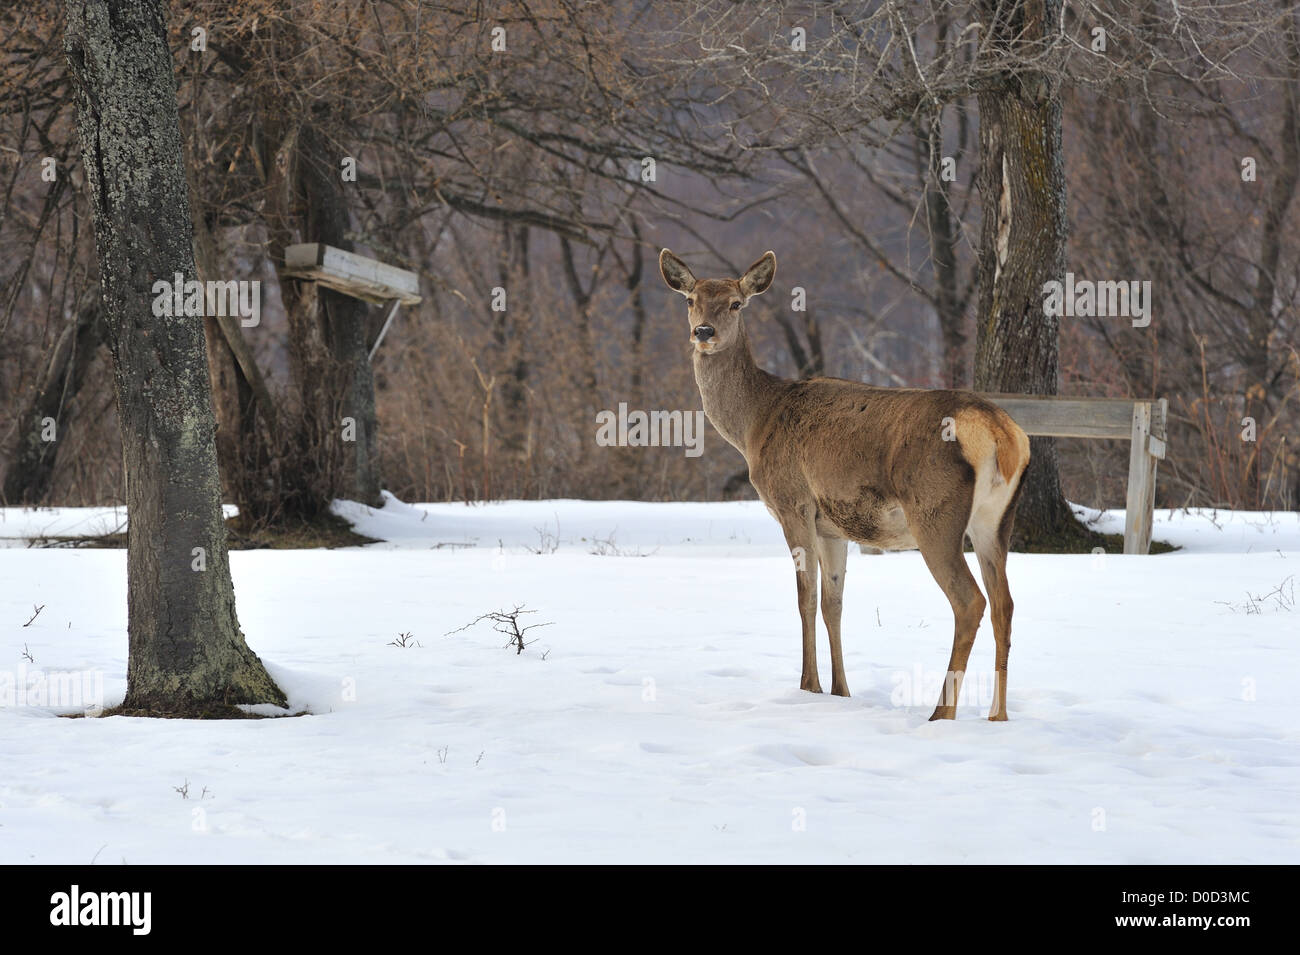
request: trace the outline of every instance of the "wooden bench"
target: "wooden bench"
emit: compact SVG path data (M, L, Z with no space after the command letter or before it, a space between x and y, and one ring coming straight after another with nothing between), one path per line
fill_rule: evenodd
M1124 541L1124 554L1148 554L1152 535L1157 462L1165 457L1167 440L1167 399L1091 398L984 393L984 397L999 405L1031 436L1078 438L1126 438L1130 440L1130 451Z

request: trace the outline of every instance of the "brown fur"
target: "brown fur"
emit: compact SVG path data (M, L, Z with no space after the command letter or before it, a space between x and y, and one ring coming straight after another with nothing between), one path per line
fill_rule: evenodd
M958 438L967 454L967 458L973 465L987 456L991 442L1001 479L1009 484L1029 455L1028 437L1006 412L994 405L982 401L980 406L964 407L956 416Z
M804 646L801 688L820 692L815 650L817 563L822 569L822 612L830 637L834 694L849 695L841 660L839 620L848 540L883 548L917 548L953 607L955 627L948 683L932 718L952 718L971 645L986 605L962 553L963 536L970 535L990 599L997 650L998 690L990 719L1006 719L1005 684L1012 606L1006 579L1006 554L1020 481L1029 459L1029 439L1004 411L974 393L954 390L888 389L835 378L792 381L773 376L755 365L739 308L771 285L776 259L769 251L739 279L696 280L684 263L664 249L659 260L666 283L687 297L695 371L706 413L717 430L747 458L752 484L782 527L790 547L818 560L795 572Z

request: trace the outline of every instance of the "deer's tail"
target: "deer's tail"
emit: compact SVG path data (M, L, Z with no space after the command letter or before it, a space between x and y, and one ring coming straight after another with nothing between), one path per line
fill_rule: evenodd
M967 407L956 415L956 432L965 458L978 473L992 461L996 463L996 475L990 475L992 484L1014 484L1027 468L1030 458L1029 438L1023 430L1004 410L993 405Z

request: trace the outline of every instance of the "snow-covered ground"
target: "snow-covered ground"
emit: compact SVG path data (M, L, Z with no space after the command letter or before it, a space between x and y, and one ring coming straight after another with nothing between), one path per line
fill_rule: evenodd
M242 628L304 718L223 722L56 718L124 695L126 655L125 552L28 548L26 538L120 530L121 509L0 510L0 863L556 861L587 862L1300 862L1300 717L1290 695L1300 678L1300 515L1158 511L1155 535L1184 549L1161 557L1012 555L1009 568L1016 605L1007 724L987 723L993 644L986 620L977 640L958 721L927 723L951 644L951 613L917 553L849 557L844 644L852 699L798 692L799 640L791 568L775 523L759 504L656 504L562 501L410 506L392 500L380 511L342 503L338 509L381 545L337 551L235 551L232 562ZM524 604L537 641L519 655L485 624L446 636L480 614ZM1123 513L1100 517L1102 530L1122 530ZM830 687L825 636L819 642L823 685Z

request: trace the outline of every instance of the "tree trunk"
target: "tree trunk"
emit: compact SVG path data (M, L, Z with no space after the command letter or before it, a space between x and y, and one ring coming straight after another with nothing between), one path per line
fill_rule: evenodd
M494 370L501 371L501 400L497 424L501 451L507 457L517 483L511 490L514 497L526 496L531 470L530 414L528 388L529 370L526 340L531 300L529 293L530 271L530 229L506 223L502 228L502 243L498 256L498 271L501 287L507 290L506 311L494 312L493 341L497 353Z
M27 408L20 412L18 442L11 455L3 486L3 502L9 505L41 504L48 494L56 462L66 408L78 392L101 340L100 305L96 296L78 309L74 321L64 328L49 354L39 379L32 390ZM45 425L46 418L54 422L54 439L48 440Z
M216 427L215 436L223 498L239 504L239 484L236 479L243 467L243 443L247 434L243 427L246 403L251 401L251 391L243 379L233 353L215 317L204 317L203 328ZM191 172L190 187L194 233L193 244L199 281L220 280L219 256L211 232L204 221L199 192L194 188L193 163L192 157L186 157L187 169Z
M931 262L934 280L933 299L941 335L944 386L950 388L966 388L967 377L967 325L965 304L959 291L959 276L957 257L958 228L952 208L950 185L943 177L942 109L936 108L918 128L917 134L926 162L924 173L924 197Z
M638 221L632 221L632 266L625 271L625 286L629 294L633 318L631 341L631 390L630 395L634 407L642 407L643 374L642 370L644 337L648 321L648 311L645 300L643 280L645 272L644 265L644 250Z
M1060 100L1044 76L1028 72L1006 78L1000 89L979 94L981 161L978 186L984 211L979 256L979 296L974 384L979 391L1053 395L1059 391L1058 318L1045 314L1043 284L1064 278L1067 225ZM1034 438L1017 514L1013 547L1035 550L1081 549L1096 539L1074 518L1061 490L1055 442L1049 438ZM983 0L983 19L1003 48L1040 39L1059 18L1060 0L1029 0L1025 3Z
M368 354L369 307L365 302L312 283L285 280L280 287L289 322L290 371L300 404L298 451L312 459L302 463L320 473L300 491L322 499L287 508L291 514L309 517L328 510L332 496L346 497L373 506L381 505L374 381ZM272 175L273 245L276 256L292 241L316 242L351 251L349 207L335 152L327 138L309 124L285 130L276 160L286 173ZM343 473L333 474L335 460L340 461ZM351 427L345 427L344 418L352 419Z
M176 89L161 0L68 0L65 48L76 92L78 124L100 266L105 334L113 357L117 404L122 430L128 513L128 686L123 710L154 715L225 714L230 703L285 703L285 697L245 642L237 620L221 506L212 409L201 318L155 316L153 283L181 274L185 281L195 280L191 225L176 102Z
M377 424L373 372L369 361L368 334L370 307L365 301L318 286L319 320L323 323L343 394L343 416L355 420L355 435L348 448L344 496L374 506L382 506L377 456ZM323 139L308 126L298 140L298 168L308 241L316 241L354 252L354 245L348 237L350 226L349 204L343 188L338 161Z
M1263 208L1257 273L1252 305L1247 317L1248 340L1243 343L1246 353L1243 365L1246 386L1244 412L1261 430L1268 424L1274 380L1271 341L1276 326L1279 271L1285 239L1286 220L1300 181L1300 103L1300 41L1292 19L1288 18L1286 37L1288 82L1281 91L1282 119L1278 132L1279 158L1272 173L1272 187ZM1246 504L1254 509L1264 506L1260 467L1259 445L1255 445L1244 479Z

